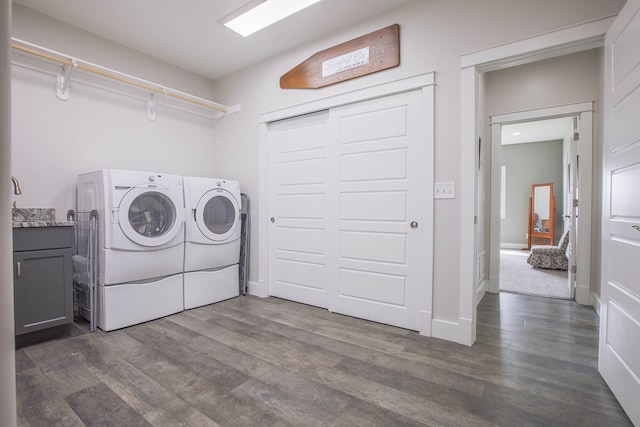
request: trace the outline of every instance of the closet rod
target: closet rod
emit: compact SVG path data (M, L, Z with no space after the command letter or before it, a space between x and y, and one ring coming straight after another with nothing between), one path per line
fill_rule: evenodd
M12 37L12 41L18 43L12 43L11 48L36 56L62 64L66 65L107 78L131 85L155 93L164 95L205 108L217 111L226 114L229 110L224 106L173 90L168 88L157 86L152 83L104 68L76 59L69 59L64 55Z

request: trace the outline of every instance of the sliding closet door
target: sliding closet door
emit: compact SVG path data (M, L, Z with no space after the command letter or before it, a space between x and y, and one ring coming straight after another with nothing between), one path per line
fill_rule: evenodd
M331 135L338 148L337 169L339 180L337 189L339 202L338 245L337 254L331 254L338 257L338 285L332 303L332 311L415 330L419 329L419 285L421 196L421 153L420 92L414 91L331 110Z
M329 111L285 120L269 124L270 184L269 205L269 291L270 295L330 309L335 312L415 330L419 329L420 270L421 236L420 230L422 181L421 172L422 150L421 91L413 91L333 108Z
M327 268L328 245L327 214L329 210L327 206L328 176L327 144L328 140L327 131L328 111L284 120L270 124L269 129L270 206L269 253L269 289L271 295L325 308L329 306L327 287L331 270Z

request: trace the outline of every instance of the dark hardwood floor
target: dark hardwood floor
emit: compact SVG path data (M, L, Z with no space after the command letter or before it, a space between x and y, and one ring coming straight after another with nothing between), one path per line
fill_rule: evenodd
M88 333L85 324L75 323L71 336L28 346L16 351L18 418L20 426L350 426L485 426L628 426L632 425L597 372L598 319L593 310L568 301L536 298L505 293L498 295L487 294L479 306L477 340L472 348L422 336L414 332L330 313L325 310L274 298L241 297L117 331Z

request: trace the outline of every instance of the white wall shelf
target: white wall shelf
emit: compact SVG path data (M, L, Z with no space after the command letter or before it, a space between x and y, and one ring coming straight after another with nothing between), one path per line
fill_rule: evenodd
M15 38L12 38L11 46L15 54L11 60L15 65L30 66L17 60L18 57L30 57L35 58L45 63L52 64L58 67L57 72L56 97L65 102L70 96L70 81L76 74L96 76L104 83L103 89L112 90L107 82L114 82L119 85L124 85L135 89L139 93L145 93L147 98L147 115L150 120L156 120L157 106L161 103L166 106L182 105L188 107L188 111L197 111L213 119L218 119L230 114L240 111L240 105L227 106L133 76L98 65Z

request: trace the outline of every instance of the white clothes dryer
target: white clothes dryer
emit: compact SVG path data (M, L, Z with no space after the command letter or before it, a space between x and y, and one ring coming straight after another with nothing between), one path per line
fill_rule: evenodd
M240 210L240 187L238 181L201 177L184 177L184 188L186 212L185 226L184 291L185 309L192 308L234 297L239 295L239 268L241 221Z
M183 276L182 272L184 252L184 196L181 176L149 172L107 169L78 175L77 210L81 212L97 211L99 223L98 296L97 325L104 330L110 330L165 316L183 310Z

